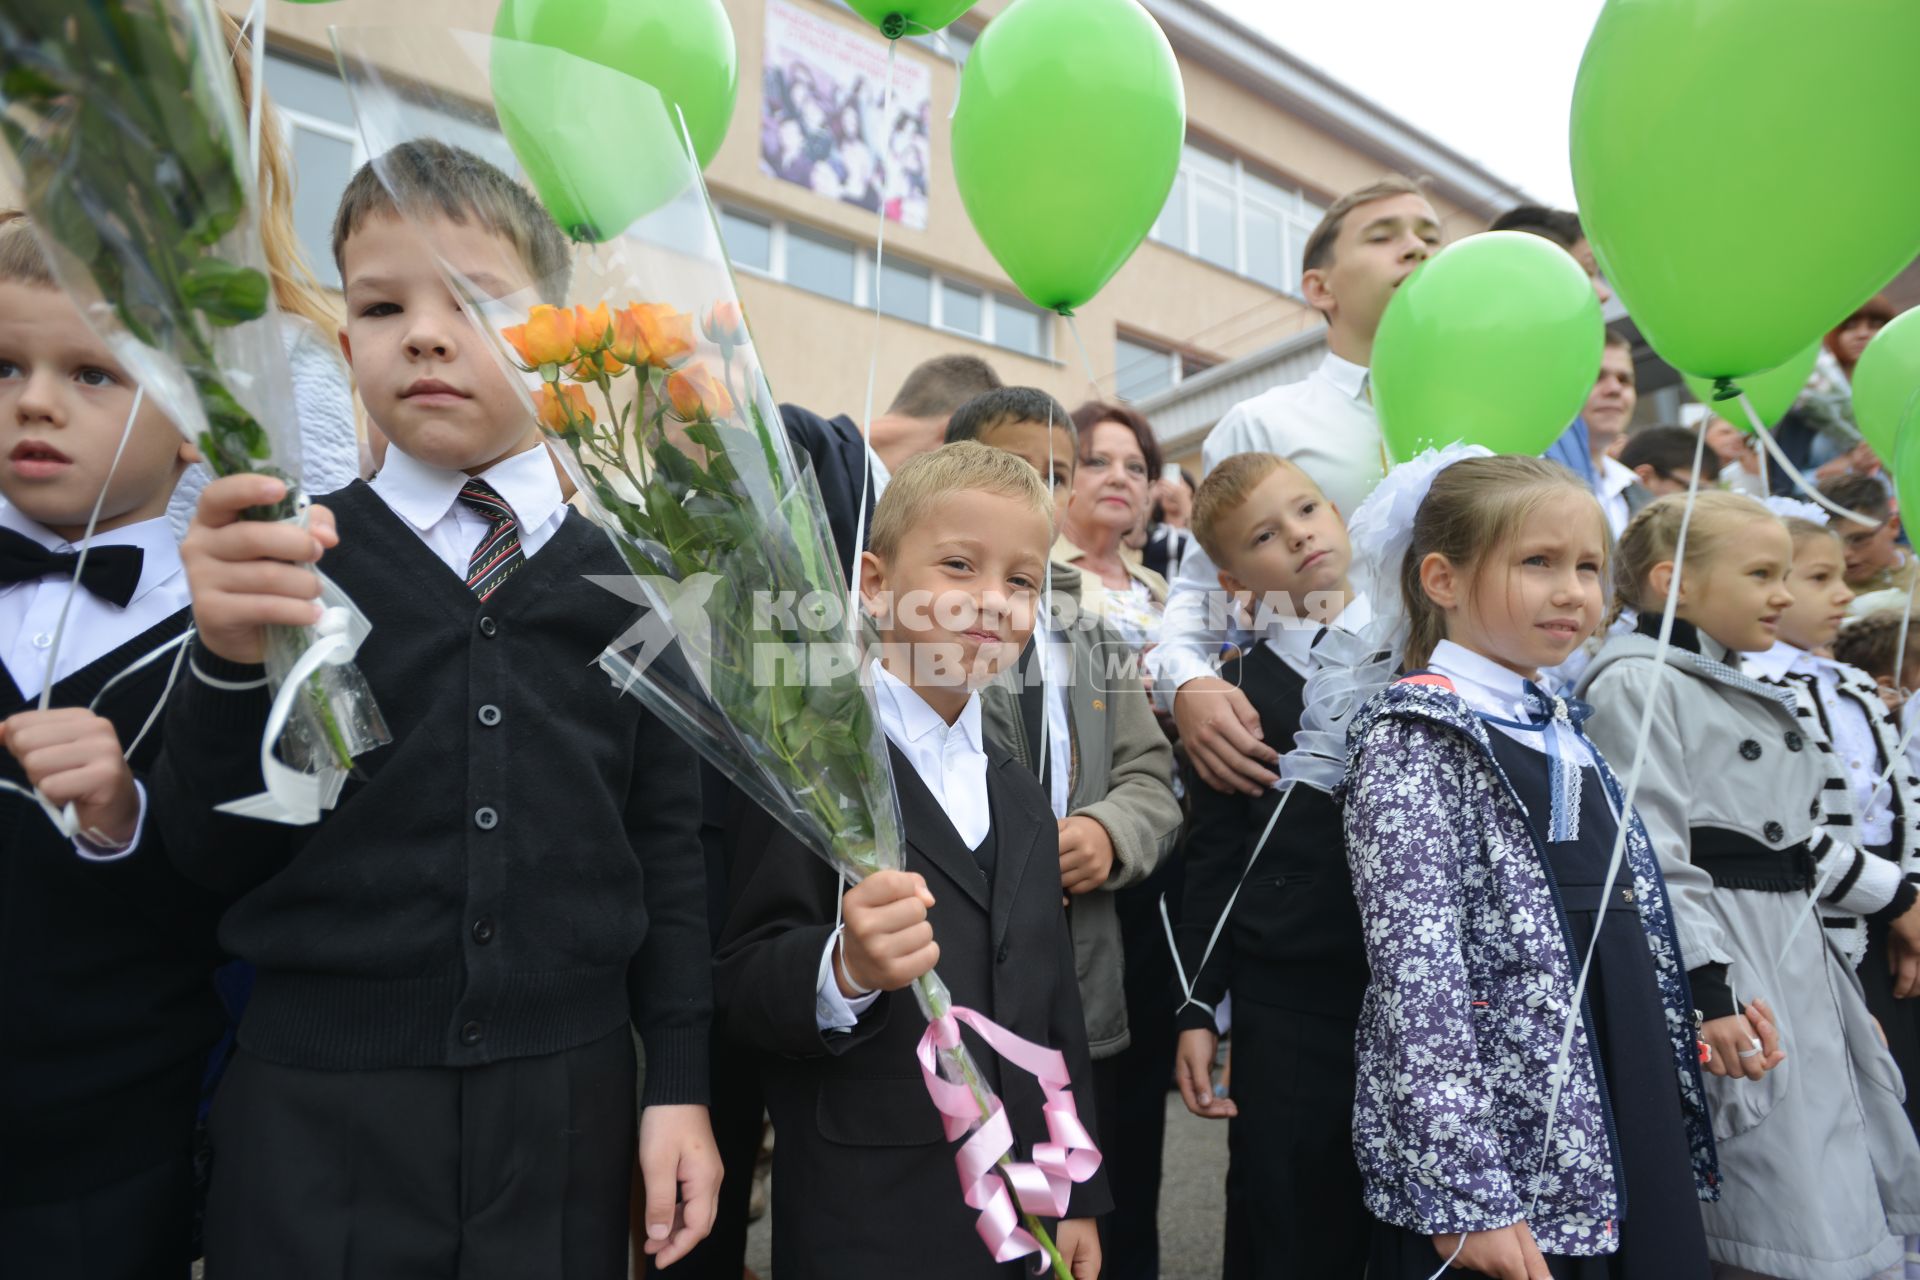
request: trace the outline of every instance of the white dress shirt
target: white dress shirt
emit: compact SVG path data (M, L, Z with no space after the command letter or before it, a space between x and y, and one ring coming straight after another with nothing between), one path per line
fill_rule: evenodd
M1072 780L1072 750L1068 693L1073 677L1068 642L1050 631L1036 632L1042 643L1041 653L1048 687L1046 702L1048 724L1048 773L1051 804L1057 821L1067 816Z
M1346 519L1385 475L1388 459L1368 384L1368 370L1330 353L1307 379L1271 389L1230 409L1208 436L1201 451L1206 471L1233 454L1253 451L1274 453L1289 458L1309 475ZM1156 696L1168 710L1179 687L1195 677L1216 674L1219 651L1233 633L1212 598L1221 595L1217 568L1197 541L1179 566L1164 613L1159 643L1147 658Z
M1599 461L1599 473L1596 493L1612 533L1616 539L1623 533L1630 519L1627 491L1639 479L1632 470L1610 456L1602 455Z
M991 830L986 775L988 764L983 742L981 708L978 693L972 694L951 726L917 692L876 662L871 668L876 707L887 738L905 756L969 849L979 847ZM823 1031L851 1028L878 995L872 992L849 1001L839 990L833 970L840 933L838 927L822 953L816 985L816 1025Z
M1373 609L1366 594L1356 594L1330 624L1324 624L1308 619L1274 619L1266 628L1263 640L1276 655L1304 679L1312 675L1312 646L1326 625L1357 634L1373 621Z
M1426 668L1447 678L1458 695L1478 714L1521 724L1531 723L1533 718L1525 704L1525 679L1520 674L1450 640L1442 640L1436 645ZM1543 753L1547 750L1546 734L1494 723L1488 727L1500 731L1513 740ZM1568 735L1577 745L1575 752L1581 767L1598 767L1593 749L1582 734Z
M30 704L46 688L47 660L69 591L74 595L52 674L55 685L191 604L188 584L169 522L164 516L93 535L92 546L136 546L143 552L140 578L129 604L122 608L102 599L64 575L0 586L0 650L11 678ZM30 538L52 552L77 552L79 548L0 501L0 526ZM118 848L101 848L76 837L73 843L77 855L91 861L110 861L130 853L140 840L147 808L144 786L137 782L138 812L133 838Z
M56 684L190 604L188 584L170 526L163 516L95 534L92 546L135 546L143 551L141 574L134 595L123 609L81 587L76 590L52 675ZM61 611L73 586L71 576L65 575L0 586L0 652L10 676L28 701L37 698L46 683L48 657ZM76 552L80 549L0 501L0 526L25 536L53 552Z
M545 446L536 446L501 460L477 477L428 465L391 446L383 467L371 483L372 489L454 573L465 579L472 555L489 529L489 521L458 498L469 478L484 479L512 508L518 521L522 554L530 560L559 529L567 512L553 458Z
M1894 836L1891 788L1879 788L1879 745L1865 710L1851 697L1840 692L1837 662L1780 641L1764 652L1742 655L1742 669L1748 674L1777 681L1791 675L1814 677L1814 690L1831 731L1833 751L1844 769L1853 805L1856 835L1849 842L1860 846L1888 844Z

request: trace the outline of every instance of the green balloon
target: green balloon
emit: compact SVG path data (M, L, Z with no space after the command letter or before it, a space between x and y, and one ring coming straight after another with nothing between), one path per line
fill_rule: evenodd
M1601 267L1652 347L1673 366L1705 378L1740 377L1779 367L1832 328L1920 253L1920 79L1913 62L1920 45L1920 5L1910 0L1609 0L1593 31L1574 87L1570 155L1581 216Z
M1781 366L1763 373L1737 379L1736 384L1760 415L1763 424L1771 430L1792 407L1804 388L1818 357L1821 345L1817 342ZM1736 427L1749 432L1754 430L1739 399L1716 401L1718 389L1712 380L1685 373L1683 379L1698 401L1710 407L1714 413Z
M1900 442L1919 433L1912 427L1920 394L1920 310L1907 310L1885 326L1869 343L1855 369L1852 381L1852 402L1855 420L1866 440L1883 460L1894 457ZM1920 506L1908 510L1920 512Z
M712 161L726 135L734 109L739 79L734 31L720 0L502 0L492 28L495 37L564 50L649 84L681 109L702 169ZM604 115L556 122L610 139L620 136L618 118ZM621 164L621 148L607 148L608 164ZM497 68L493 77L496 98L501 90ZM538 85L539 92L555 86Z
M944 28L972 7L974 0L846 0L850 8L877 28L890 40L904 36L929 33Z
M1906 430L1900 437L1893 451L1893 476L1896 498L1902 513L1920 510L1920 431Z
M1155 20L1134 0L1015 0L976 40L965 65L952 131L953 168L971 223L1012 282L1041 308L1068 313L1093 297L1130 257L1160 215L1177 173L1185 131L1184 87L1174 53Z
M502 131L538 196L561 229L575 240L597 242L613 238L693 184L699 176L696 161L688 152L678 116L656 88L626 74L548 46L497 38L489 41L494 108Z
M1539 454L1554 442L1581 410L1596 381L1604 343L1604 321L1591 282L1572 256L1550 241L1522 232L1492 232L1468 237L1445 248L1401 283L1384 314L1375 339L1371 369L1373 396L1387 446L1395 459L1403 462L1426 449L1461 441L1482 445L1496 453Z

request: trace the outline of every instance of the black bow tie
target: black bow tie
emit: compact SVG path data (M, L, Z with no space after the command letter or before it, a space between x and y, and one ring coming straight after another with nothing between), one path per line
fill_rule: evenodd
M98 597L123 609L132 599L140 582L144 553L138 547L116 545L91 548L80 571L80 583ZM82 557L76 552L52 552L31 538L10 529L0 528L0 585L34 581L45 577L72 576Z

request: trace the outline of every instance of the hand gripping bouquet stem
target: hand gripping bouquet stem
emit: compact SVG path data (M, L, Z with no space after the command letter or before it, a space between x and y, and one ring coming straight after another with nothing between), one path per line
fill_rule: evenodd
M600 665L850 882L902 865L903 845L886 741L864 676L859 626L845 616L847 591L812 474L792 452L735 289L715 219L678 111L650 85L557 50L468 32L405 28L335 28L334 42L368 152L403 215L434 216L437 207L414 196L407 171L450 141L526 183L570 242L565 268L506 287L480 287L443 256L440 265L630 574L599 582L642 607L626 634L611 638ZM1061 1054L1024 1041L953 1001L936 972L913 985L929 1026L918 1056L950 1141L970 1134L956 1156L966 1201L979 1210L978 1232L1001 1261L1044 1252L1064 1280L1072 1279L1039 1218L1063 1215L1072 1184L1090 1177L1100 1161L1076 1115ZM1017 1163L1009 1120L961 1037L961 1026L1043 1083L1050 1140Z
M300 432L258 224L259 208L231 56L211 0L7 0L0 8L0 136L9 168L58 279L91 325L219 475L250 471L274 475L289 485L284 502L247 513L254 520L302 520L308 499L298 489ZM390 740L374 699L351 659L369 628L344 594L323 578L326 615L318 626L269 628L266 665L277 698L261 755L269 792L232 805L235 811L292 822L312 822L332 802L357 756Z

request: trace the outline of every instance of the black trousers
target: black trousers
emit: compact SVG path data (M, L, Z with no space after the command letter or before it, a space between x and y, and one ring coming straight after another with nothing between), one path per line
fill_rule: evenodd
M600 1040L562 1053L474 1067L327 1072L277 1065L240 1051L229 1068L211 1115L212 1179L206 1220L207 1280L335 1280L346 1275L405 1280L624 1280L627 1264L629 1203L636 1138L635 1060L630 1030L624 1026Z
M1184 868L1177 851L1145 882L1116 892L1116 907L1122 930L1130 1046L1119 1055L1096 1064L1096 1102L1102 1148L1114 1207L1101 1221L1103 1280L1158 1280L1160 1259L1158 1220L1167 1104L1177 1047L1173 992L1175 981L1157 903L1164 892L1171 907L1180 900Z
M1232 1003L1232 1093L1239 1115L1229 1123L1229 1165L1225 1265L1225 1280L1360 1280L1366 1273L1371 1219L1362 1202L1362 1180L1352 1149L1352 1114L1355 1090L1355 1020L1280 1009L1236 996Z
M0 1274L11 1280L184 1280L191 1272L194 1186L191 1152L183 1146L178 1158L89 1193L52 1202L26 1205L0 1205Z

